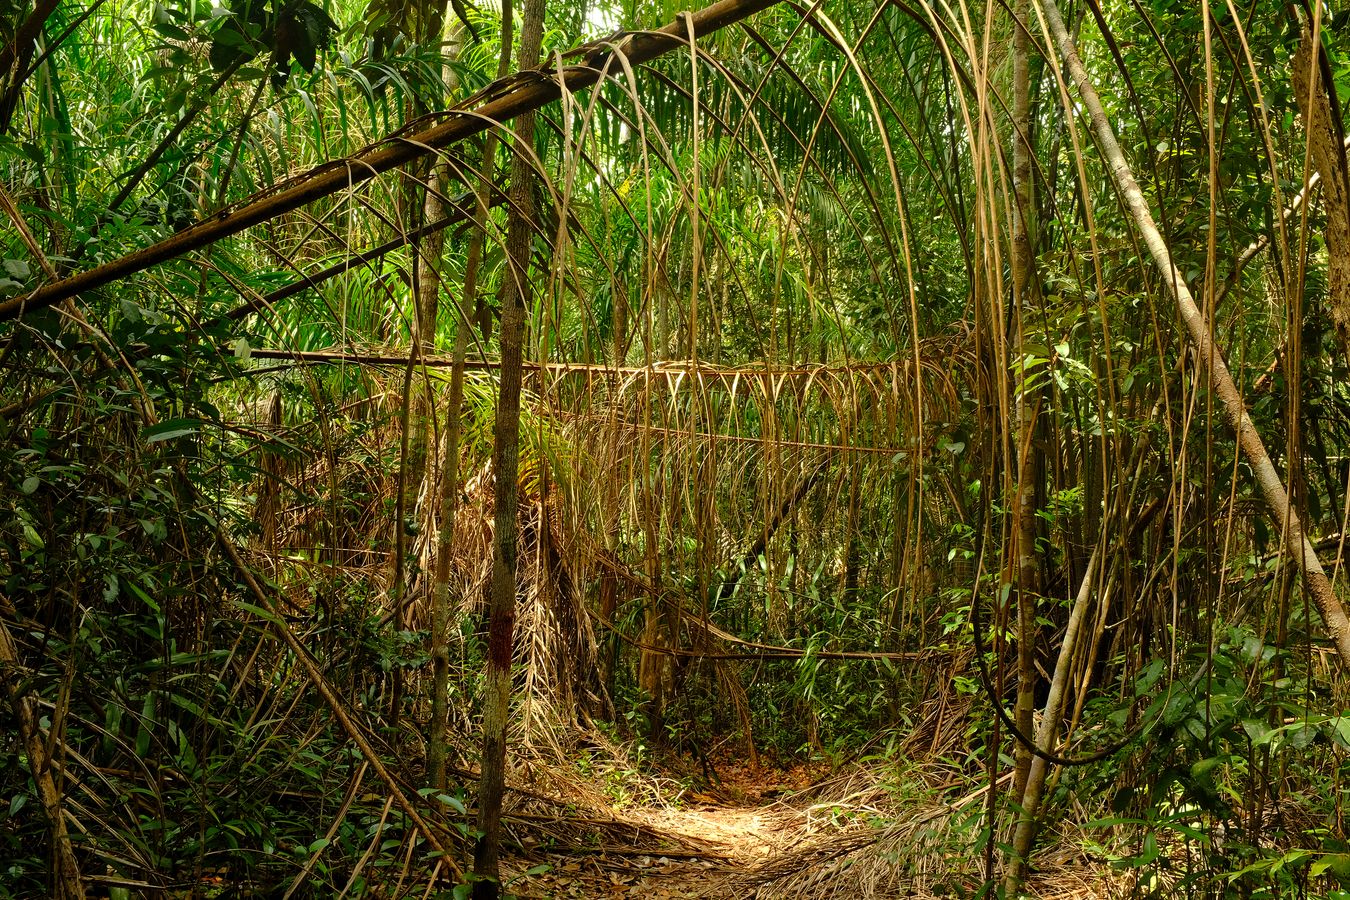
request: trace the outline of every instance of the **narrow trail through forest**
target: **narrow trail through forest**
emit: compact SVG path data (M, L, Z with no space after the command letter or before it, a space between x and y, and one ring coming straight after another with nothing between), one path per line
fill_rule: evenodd
M833 769L825 763L755 766L731 753L710 766L716 776L700 787L683 787L679 781L617 769L591 769L581 781L551 765L533 774L551 783L549 793L576 797L552 815L529 817L543 840L517 833L523 851L504 863L508 894L523 900L649 898L656 900L751 900L971 896L979 891L983 877L979 860L962 851L982 822L983 791L968 792L968 784L921 765L908 773L858 764ZM1129 896L1132 881L1096 854L1087 852L1072 826L1054 835L1026 884L1027 895L1044 900L1082 900Z
M828 772L825 766L757 767L730 761L716 768L717 777L707 789L682 791L670 801L636 805L618 804L611 811L616 821L629 825L634 846L599 846L589 853L540 853L540 861L521 859L517 863L531 863L511 889L520 898L753 898L757 894L753 882L758 872L823 834L837 834L848 827L830 821L799 795L810 794Z

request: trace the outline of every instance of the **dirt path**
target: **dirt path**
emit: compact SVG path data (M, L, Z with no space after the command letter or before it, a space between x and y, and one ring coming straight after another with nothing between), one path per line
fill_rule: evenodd
M799 813L782 804L776 803L769 805L744 807L704 805L675 810L653 811L646 816L652 825L670 834L682 835L691 840L707 841L718 846L727 857L743 865L752 865L766 857L785 849L800 838Z
M632 810L626 817L641 827L656 846L632 850L619 847L598 848L592 853L550 854L550 870L528 877L514 887L516 895L523 898L654 898L712 898L753 896L731 885L800 838L793 814L775 806L751 807L694 806L685 808Z
M607 808L604 802L569 805L570 813L534 818L540 832L557 838L510 862L508 892L524 900L618 900L625 897L664 900L765 900L787 898L850 900L867 897L934 897L977 892L981 882L981 859L970 851L981 812L978 793L945 799L934 792L922 801L899 807L872 771L842 774L823 785L824 769L746 771L727 764L720 785L704 793L681 790L642 803L622 802ZM1131 891L1127 873L1114 872L1100 859L1088 859L1071 835L1057 846L1044 848L1027 888L1032 896L1053 900L1123 897Z
M751 900L755 892L744 884L747 875L805 841L813 830L803 808L782 796L795 788L806 788L820 773L804 769L751 771L732 766L723 771L722 783L713 791L686 795L677 803L632 807L614 811L614 818L630 827L637 838L633 847L602 844L582 852L548 853L532 874L524 874L509 890L520 898L580 898L599 900L614 898L691 898Z

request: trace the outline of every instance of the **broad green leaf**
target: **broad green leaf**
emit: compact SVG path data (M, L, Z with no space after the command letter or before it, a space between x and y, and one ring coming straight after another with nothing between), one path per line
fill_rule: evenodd
M170 440L198 433L203 420L192 418L180 418L165 421L142 429L142 438L148 444Z

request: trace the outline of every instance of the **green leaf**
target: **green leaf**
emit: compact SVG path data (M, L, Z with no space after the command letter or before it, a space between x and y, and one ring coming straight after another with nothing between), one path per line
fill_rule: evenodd
M467 815L467 810L463 802L455 796L443 793L440 793L435 796L438 801L452 808L461 815Z
M33 525L26 521L22 523L23 536L26 543L33 549L39 550L44 549L45 544Z
M1206 740L1208 735L1208 731L1205 721L1193 716L1187 718L1184 723L1185 730L1197 741L1202 742Z
M1161 658L1155 658L1150 664L1141 671L1136 680L1135 691L1136 697L1141 697L1149 691L1159 679L1163 673L1165 664Z
M143 758L148 754L151 740L150 726L155 723L155 706L153 693L147 693L142 700L141 718L138 725L135 746L136 756Z
M1242 727L1255 747L1267 745L1276 733L1276 729L1267 726L1264 722L1253 719L1246 719L1242 721Z
M133 582L127 579L126 585L132 593L155 612L160 614L161 610L160 605L148 594Z
M1286 744L1296 750L1306 748L1316 736L1316 730L1305 723L1299 722L1288 726Z
M317 62L317 44L308 32L303 32L296 36L295 42L291 48L297 63L307 72L312 72Z
M232 23L219 29L214 36L215 43L229 48L244 48L250 50L254 49L253 42L250 37Z
M153 30L165 37L175 40L186 42L191 40L191 35L184 29L168 22L155 22L152 26Z
M1146 824L1144 820L1136 818L1115 816L1091 820L1080 826L1085 829L1093 829L1113 827L1119 825L1141 825Z
M262 607L242 601L235 600L234 603L239 608L273 624L281 625L283 624L275 613Z
M1329 735L1335 743L1344 749L1350 749L1350 717L1344 716L1338 716L1329 720Z
M1215 788L1215 771L1228 762L1227 757L1217 756L1201 760L1191 766L1191 777L1200 787L1212 792Z
M150 444L174 439L197 433L203 421L195 418L179 418L165 421L142 429L142 437L146 444Z
M1157 859L1161 852L1155 833L1149 832L1145 837L1142 852L1136 856L1119 861L1116 865L1122 868L1142 868L1150 864Z

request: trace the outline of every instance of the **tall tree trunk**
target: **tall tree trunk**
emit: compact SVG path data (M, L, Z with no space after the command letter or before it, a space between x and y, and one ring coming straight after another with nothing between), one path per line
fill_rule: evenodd
M475 853L474 900L496 900L500 892L498 863L515 622L518 507L518 450L524 319L524 310L532 301L529 268L535 216L532 191L535 114L527 113L518 118L510 186L512 201L507 238L508 268L501 287L501 366L494 449L494 479L495 535L492 573L488 655L483 707L481 777L479 795L479 838ZM519 69L530 69L539 63L545 11L545 0L526 0L518 59Z
M459 460L465 362L467 354L469 324L462 320L456 324L456 341L446 417L441 466L440 503L440 518L431 594L431 628L432 690L427 755L427 781L441 791L446 789L448 695L450 654L449 644L450 628L449 576L458 505ZM474 241L482 241L476 234Z
M469 317L478 296L477 282L485 239L485 226L493 183L497 137L493 131L484 142L474 214L475 225L467 250L463 290L459 305L442 456L441 516L432 586L432 646L433 676L431 714L431 731L428 737L428 782L442 791L447 787L446 777L447 754L446 737L449 678L449 576L459 494L459 452L467 349L474 324ZM501 50L498 66L498 78L509 72L513 30L513 12L511 0L502 0Z
M638 460L643 469L639 474L639 512L644 538L644 558L651 590L647 603L638 673L639 688L643 696L643 711L648 731L654 738L662 734L665 705L674 683L673 657L666 649L672 647L679 623L674 618L675 604L664 595L661 542L661 512L666 476L659 462L653 462L651 447L652 424L656 413L649 380L643 395L643 426ZM656 472L648 476L647 467L656 466Z
M1022 376L1014 403L1017 417L1017 483L1014 503L1013 560L1017 616L1017 694L1013 717L1024 734L1032 734L1035 681L1036 609L1040 578L1035 550L1037 484L1044 465L1036 446L1035 440L1040 398L1031 392L1032 378L1019 366ZM1013 114L1012 119L1013 199L1011 247L1011 268L1015 329L1009 358L1024 358L1024 329L1033 295L1034 251L1032 233L1033 200L1030 95L1030 70L1031 40L1025 27L1030 11L1030 0L1017 0L1013 28ZM1021 798L1032 759L1029 749L1017 743L1012 798Z
M655 742L664 740L664 713L675 688L675 658L672 652L678 642L680 630L679 609L675 601L662 589L661 554L662 508L666 477L662 465L656 463L657 473L650 481L655 486L648 490L646 477L642 478L644 500L643 523L646 537L648 574L654 589L646 607L638 675L639 689L643 697L642 712L648 734ZM671 325L671 308L676 301L683 255L677 246L675 260L671 261L672 249L667 244L659 251L663 258L656 263L665 287L653 293L656 320L655 357L659 362L670 358ZM644 444L654 415L665 416L664 408L652 405L649 382L644 404L645 417ZM653 465L650 453L645 446L641 458L646 466ZM653 354L649 351L647 359L649 365ZM674 265L673 275L668 267Z
M411 300L410 349L405 375L400 426L400 451L394 527L394 561L391 585L391 607L402 627L409 608L411 584L406 569L409 536L417 516L417 503L426 477L430 426L429 417L431 399L423 364L426 352L434 349L440 285L439 269L444 242L444 231L432 231L413 244L414 254ZM441 185L449 178L443 180L437 158L415 160L407 168L405 189L400 195L402 206L398 220L404 231L424 231L423 226L439 217ZM419 26L413 40L423 45L433 42L440 51L443 36L445 0L433 0L412 20ZM390 724L396 728L401 711L404 679L402 668L395 666L392 673L393 688L389 716ZM405 104L405 121L415 121L427 113L424 102L414 95ZM448 81L452 76L447 69L444 74Z

